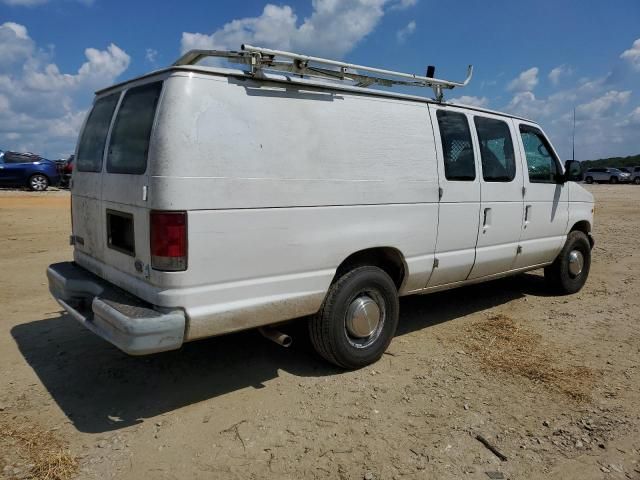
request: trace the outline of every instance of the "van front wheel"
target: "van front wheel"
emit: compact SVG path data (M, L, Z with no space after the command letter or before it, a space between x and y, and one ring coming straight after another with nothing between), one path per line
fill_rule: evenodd
M591 258L591 246L587 237L582 231L571 231L568 236L565 244L554 263L544 269L544 273L545 279L555 293L563 295L577 293L584 285L586 281L590 270Z
M357 369L375 362L381 357L393 338L398 324L399 310L399 302L396 286L387 273L379 268L371 266L363 266L350 271L338 279L330 288L320 310L309 322L309 329L311 341L318 354L328 361L340 367L348 369Z

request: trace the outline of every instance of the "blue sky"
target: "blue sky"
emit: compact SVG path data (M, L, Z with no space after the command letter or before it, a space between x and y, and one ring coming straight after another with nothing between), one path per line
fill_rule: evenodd
M238 48L242 42L344 59L351 62L423 74L427 64L436 64L438 78L463 79L467 63L475 64L475 76L469 87L448 93L448 99L520 114L541 122L563 158L571 158L571 111L577 111L576 158L583 159L640 153L640 4L637 0L520 2L516 1L352 0L291 0L280 3L260 1L127 2L115 0L0 0L0 148L32 151L54 158L72 153L79 129L96 89L171 63L187 48Z

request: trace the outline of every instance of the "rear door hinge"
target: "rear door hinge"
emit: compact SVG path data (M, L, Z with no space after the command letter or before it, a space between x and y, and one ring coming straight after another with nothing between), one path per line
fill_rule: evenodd
M438 188L439 200L441 200L443 196L443 188L441 187Z
M435 258L434 257L433 266L434 269L439 267L439 259Z
M522 188L522 197L524 198L526 194L526 188L524 185Z

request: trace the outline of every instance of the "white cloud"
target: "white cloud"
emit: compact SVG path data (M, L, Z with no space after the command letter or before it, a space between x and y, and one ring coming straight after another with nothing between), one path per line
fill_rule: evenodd
M406 26L401 29L397 31L396 36L399 43L404 43L408 37L414 33L416 28L416 22L414 21L410 21Z
M532 91L538 83L538 74L539 70L537 67L533 67L520 73L519 76L514 79L510 82L507 90L517 92Z
M22 61L31 56L36 46L29 36L25 27L19 24L11 22L5 22L0 27L0 72L9 68L14 64Z
M400 0L399 2L391 6L392 11L393 10L404 10L414 6L418 3L418 0Z
M611 112L614 107L621 106L627 103L631 95L631 91L622 91L610 90L602 96L580 105L576 106L576 115L586 119L594 119L605 116Z
M552 69L548 75L549 79L553 85L558 85L562 77L570 76L573 72L571 68L563 64L559 66Z
M158 54L159 52L156 50L151 48L147 48L146 50L145 57L146 61L150 63L155 65L157 60Z
M553 103L545 100L538 99L532 91L522 91L515 94L505 109L509 112L514 113L523 117L532 119L534 120L546 117L552 111Z
M631 48L623 52L619 57L629 62L632 67L636 70L640 71L640 38L635 40Z
M576 109L576 158L581 159L591 159L637 153L640 149L640 138L637 133L640 122L640 106L630 111L626 108L633 96L630 90L619 91L611 88L615 81L609 73L602 77L593 79L583 78L574 86L554 93L546 98L539 98L531 91L515 92L508 104L501 109L540 122L562 158L570 158L571 150L571 134L573 126L573 109Z
M463 96L452 98L447 101L451 103L466 105L477 107L485 107L488 105L489 101L487 97L483 97L471 96L463 95Z
M246 43L277 49L297 51L302 53L341 57L351 50L364 38L373 31L385 13L384 7L408 7L416 3L412 1L384 0L312 0L312 14L300 22L291 6L267 4L260 16L233 20L211 34L183 32L180 46L183 52L193 49L239 49L241 44Z
M102 51L92 48L87 48L84 53L88 61L81 66L76 74L61 73L57 65L49 64L43 67L36 61L31 61L25 64L23 80L28 87L34 90L47 91L53 91L68 88L75 88L79 86L84 86L88 88L96 88L106 86L105 79L110 82L127 69L130 61L129 55L114 44L110 44L106 50Z
M51 62L50 54L36 46L23 25L6 23L0 26L0 56L3 69L0 73L0 148L32 151L55 158L72 151L87 108L93 97L93 90L112 84L127 68L130 62L129 55L113 43L103 50L88 47L85 51L86 61L73 73L62 72L56 64Z

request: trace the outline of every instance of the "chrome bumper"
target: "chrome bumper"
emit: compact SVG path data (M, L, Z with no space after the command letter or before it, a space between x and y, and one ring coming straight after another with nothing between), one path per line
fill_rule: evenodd
M186 321L184 311L165 309L160 311L138 298L127 293L72 262L63 262L50 265L47 270L50 291L53 296L68 313L87 328L130 355L142 355L177 349L183 344Z

